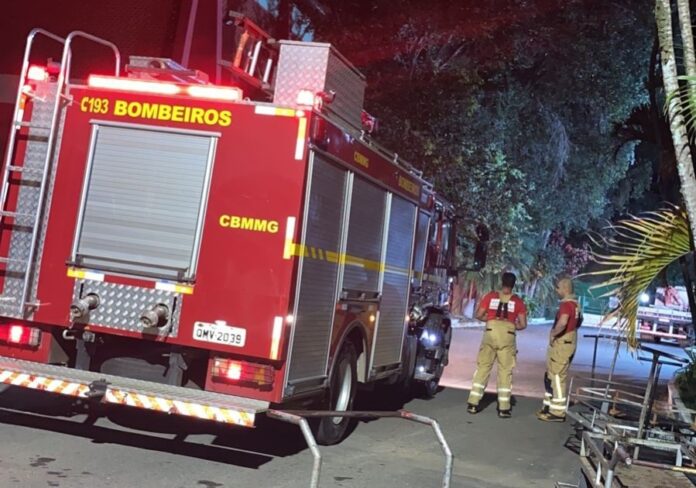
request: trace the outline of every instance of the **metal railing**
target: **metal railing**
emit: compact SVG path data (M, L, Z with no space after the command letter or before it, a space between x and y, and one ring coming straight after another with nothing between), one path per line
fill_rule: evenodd
M445 467L441 487L450 488L453 466L453 454L443 434L438 422L431 418L402 410L392 412L378 411L290 411L269 410L266 414L271 418L296 425L300 428L304 437L313 456L313 467L310 482L310 488L318 488L322 461L322 457L306 418L340 417L357 419L361 418L365 419L390 418L402 419L430 426L432 428L445 457Z

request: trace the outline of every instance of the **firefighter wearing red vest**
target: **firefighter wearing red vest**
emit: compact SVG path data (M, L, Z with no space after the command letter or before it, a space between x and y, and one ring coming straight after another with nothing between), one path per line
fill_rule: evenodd
M563 277L557 284L556 291L561 299L558 312L551 332L547 357L547 369L544 380L545 384L545 397L542 408L537 414L539 420L550 422L564 422L567 408L566 383L568 371L577 346L577 328L579 324L581 315L579 304L574 294L572 280Z
M477 319L486 321L486 327L477 358L477 368L474 374L472 388L469 395L467 411L472 414L478 413L480 401L484 393L489 376L493 366L496 361L498 365L497 380L498 408L498 415L502 418L509 418L511 414L511 401L512 371L516 363L516 331L524 329L527 325L525 304L513 291L516 280L514 273L503 273L502 278L502 290L486 294L482 299L475 314Z

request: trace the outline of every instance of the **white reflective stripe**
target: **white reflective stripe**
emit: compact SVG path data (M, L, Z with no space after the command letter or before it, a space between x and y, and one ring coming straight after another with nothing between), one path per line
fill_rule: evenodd
M304 156L304 151L306 134L307 130L307 118L303 117L299 117L297 138L295 152L295 160L302 160Z
M485 387L486 386L478 383L473 383L473 387L484 389Z
M511 392L511 389L509 388L498 388L497 391L500 392Z
M50 392L54 392L58 389L63 385L63 381L59 380L53 380L47 384L46 390Z
M554 375L554 378L556 383L557 391L556 393L560 395L562 395L564 392L561 391L561 387L560 376L558 375Z
M545 397L552 397L552 394L548 392L546 392L544 393Z
M159 408L159 410L163 411L168 412L170 411L172 406L168 400L161 398L155 398L156 402Z
M498 400L501 401L508 401L510 400L510 396L502 396L498 395Z
M12 382L13 385L20 385L30 378L31 377L27 374L22 373L17 376Z
M482 396L482 393L477 392L472 390L470 393L470 396L480 396L478 397Z
M557 399L553 399L551 400L552 402L561 403L565 403L567 399L568 398L561 398Z
M550 405L550 410L565 412L566 408L565 406L560 406Z
M138 397L141 402L142 405L147 409L151 409L153 408L152 404L147 396L143 395L139 395Z
M544 407L545 406L549 406L552 404L549 401L545 400L543 402Z

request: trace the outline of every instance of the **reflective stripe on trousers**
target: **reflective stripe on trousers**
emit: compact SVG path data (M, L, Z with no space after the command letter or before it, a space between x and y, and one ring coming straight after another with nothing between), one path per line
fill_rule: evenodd
M545 383L547 392L544 401L544 405L548 406L550 413L561 416L565 415L567 409L566 382L569 368L576 350L577 340L577 335L576 331L571 331L556 339L549 347L547 358L547 370L545 379Z

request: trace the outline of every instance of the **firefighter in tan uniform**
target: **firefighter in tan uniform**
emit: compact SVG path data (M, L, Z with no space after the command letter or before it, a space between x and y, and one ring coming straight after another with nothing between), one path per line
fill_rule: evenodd
M550 422L564 422L567 408L566 383L569 368L577 347L577 329L581 322L581 311L577 300L573 292L573 285L571 279L565 278L558 281L556 290L561 299L558 312L556 316L554 325L551 331L547 359L547 369L544 380L546 393L542 408L537 414L539 420Z
M511 273L504 273L502 277L502 290L489 293L483 297L477 309L476 316L477 320L486 320L486 327L477 358L477 368L474 374L472 388L469 395L467 411L472 414L479 413L479 403L482 397L493 366L496 361L498 365L497 377L498 415L502 418L509 418L511 414L511 401L512 371L516 363L516 331L526 328L526 308L524 302L512 292L516 279L515 275Z

